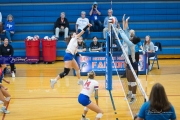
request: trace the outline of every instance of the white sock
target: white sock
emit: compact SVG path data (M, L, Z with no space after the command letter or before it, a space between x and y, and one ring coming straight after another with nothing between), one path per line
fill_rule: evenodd
M128 91L128 94L132 94L132 91Z
M57 81L59 79L55 78L54 80Z
M135 98L136 94L132 94L132 98Z
M10 97L6 97L5 100L9 102L10 101Z

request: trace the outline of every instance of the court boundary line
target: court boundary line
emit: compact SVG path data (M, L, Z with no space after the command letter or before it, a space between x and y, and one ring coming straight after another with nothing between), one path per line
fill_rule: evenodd
M17 96L17 98L15 97L10 99L42 99L47 98L45 99L49 99L53 98L51 99L56 98L65 98L69 99L74 98L79 98L76 96L72 97L74 96L70 97L37 97L27 98L29 97L25 98L26 97L22 98L18 98ZM166 95L169 97L180 97L180 93L178 96L178 94L176 95ZM112 96L116 98L121 97L119 98L125 97L123 95L121 96ZM107 98L110 96L99 96L99 98L103 97L101 98ZM148 94L148 96L149 96L149 95Z

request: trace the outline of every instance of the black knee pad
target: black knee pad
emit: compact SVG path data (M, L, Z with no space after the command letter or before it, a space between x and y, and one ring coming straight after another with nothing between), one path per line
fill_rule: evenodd
M69 74L70 70L69 68L64 68L64 72L63 72L59 74L60 78L62 78Z

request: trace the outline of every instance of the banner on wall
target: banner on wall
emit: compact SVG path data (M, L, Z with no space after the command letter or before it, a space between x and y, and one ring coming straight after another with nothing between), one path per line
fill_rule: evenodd
M106 69L106 59L105 57L91 56L84 56L80 57L77 57L77 63L78 63L80 67L80 71L83 72L88 72L92 70L95 71L104 71L105 73ZM124 64L124 59L120 56L114 56L112 62L112 71L116 71L116 69L119 71L125 71ZM139 58L139 63L138 68L140 73L140 71L144 71L146 70L145 66L146 68L146 59L145 55L140 55ZM114 59L114 63L113 62ZM113 64L115 63L115 65Z

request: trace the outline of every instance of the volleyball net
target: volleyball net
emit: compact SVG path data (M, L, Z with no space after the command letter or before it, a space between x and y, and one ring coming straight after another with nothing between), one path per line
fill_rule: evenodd
M114 27L110 22L109 24L109 30L107 34L106 43L106 89L110 91L111 91L113 87L112 84L113 81L112 76L112 72L109 71L112 71L112 67L113 65L116 70L116 75L113 75L118 77L120 84L122 87L123 93L131 114L132 116L133 117L138 114L139 111L143 103L148 100L148 98L144 89L141 83L136 74L135 70L134 70L127 54L126 53L124 48L118 36L119 32L117 33ZM127 79L121 79L117 68L116 69L116 64L113 58L113 47L112 42L114 38L113 36L114 34L117 39L117 42L119 45L122 51L123 56L130 68L130 71L131 69L133 75L136 80L137 87L136 94L136 100L135 102L131 104L129 100L125 98L128 93L128 83ZM114 103L113 99L111 99L113 104L115 104ZM113 109L114 107L114 105L113 105Z

